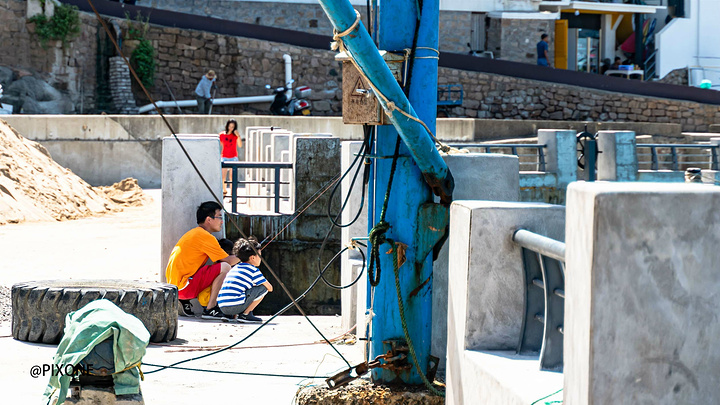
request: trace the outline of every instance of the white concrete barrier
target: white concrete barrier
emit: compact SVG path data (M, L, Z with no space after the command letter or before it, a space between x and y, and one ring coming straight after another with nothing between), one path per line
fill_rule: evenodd
M196 215L196 209L202 202L215 200L181 149L175 138L166 136L163 140L161 224L161 248L160 281L165 282L165 270L169 256L175 244L184 233L197 226ZM222 177L220 161L220 144L218 135L179 135L178 137L202 175L218 198L222 198ZM216 237L224 237L224 229L216 235Z

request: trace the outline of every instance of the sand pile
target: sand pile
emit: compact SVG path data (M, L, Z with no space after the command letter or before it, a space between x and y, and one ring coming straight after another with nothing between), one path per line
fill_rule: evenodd
M0 225L28 221L57 220L75 219L120 210L125 206L141 205L146 198L134 179L127 179L110 187L94 188L67 169L56 163L42 145L24 138L4 121L0 119Z

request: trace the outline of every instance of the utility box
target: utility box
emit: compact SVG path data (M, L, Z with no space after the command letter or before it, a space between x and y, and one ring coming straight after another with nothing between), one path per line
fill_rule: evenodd
M340 52L334 59L343 62L343 84L342 89L343 93L342 106L344 124L386 125L390 122L374 92L364 76L363 77L345 52ZM403 86L406 75L406 55L398 54L380 50L381 55L400 85Z

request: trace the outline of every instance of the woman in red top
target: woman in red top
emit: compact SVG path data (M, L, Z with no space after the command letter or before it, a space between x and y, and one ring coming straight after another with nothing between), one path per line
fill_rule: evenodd
M239 161L238 154L238 148L242 146L242 142L237 129L237 122L234 120L229 120L226 124L225 131L219 134L220 141L222 146L221 159L222 162L235 162ZM223 195L227 194L226 189L226 181L230 181L229 177L230 175L231 169L226 169L222 169L223 175Z

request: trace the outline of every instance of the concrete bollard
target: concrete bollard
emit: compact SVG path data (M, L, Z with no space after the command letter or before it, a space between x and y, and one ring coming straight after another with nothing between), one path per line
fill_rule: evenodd
M546 145L545 151L546 167L546 172L555 173L557 177L557 182L559 186L565 186L570 183L577 180L576 140L577 131L569 130L538 130L538 144L542 144Z
M637 403L658 404L720 404L717 377L720 373L719 319L720 259L717 248L720 244L720 188L680 183L599 183L574 183L568 188L566 239L566 284L564 358L564 381L565 405Z
M452 154L444 155L444 159L453 175L456 187L453 196L454 200L474 200L517 201L519 196L519 161L517 156L493 154ZM431 354L440 358L439 370L445 369L447 346L448 326L447 322L448 290L449 242L446 241L433 265L432 295L432 335ZM451 238L457 235L451 234Z
M616 181L636 181L638 176L638 163L636 145L635 132L631 131L598 131L598 149L601 153L598 154L597 165L597 180Z
M164 137L163 142L162 167L161 246L160 281L165 282L165 270L169 256L175 244L183 234L198 225L195 216L197 207L203 202L214 200L212 195L193 168L174 137ZM220 156L220 144L218 135L177 135L202 175L208 183L217 197L222 199L222 180ZM224 229L220 232L214 235L219 238L224 236Z
M512 241L514 231L521 228L561 241L565 240L564 206L536 203L481 201L454 201L451 207L449 258L447 368L447 404L528 404L552 387L560 385L561 377L558 373L540 372L537 357L512 360L510 356L517 347L520 340L525 308L524 294L525 286L521 247Z

